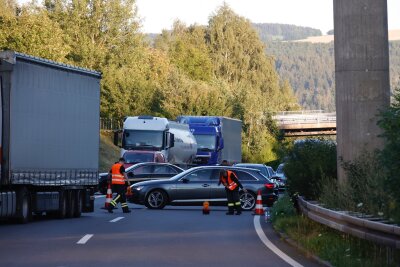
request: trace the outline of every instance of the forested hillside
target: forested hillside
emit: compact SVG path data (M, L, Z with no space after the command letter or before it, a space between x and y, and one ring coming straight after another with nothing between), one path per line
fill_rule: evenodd
M295 40L305 39L311 36L321 36L322 34L320 30L311 28L285 24L267 23L253 23L253 25L257 30L259 34L261 40L264 42L280 40L282 41Z
M243 157L244 161L263 162L277 159L279 151L278 133L270 116L270 111L297 109L298 105L292 89L287 82L282 82L275 69L274 60L265 54L265 46L248 20L235 14L226 4L214 12L209 19L209 24L204 26L187 26L177 21L172 30L163 32L150 46L148 39L140 32L139 18L134 0L87 1L79 0L46 0L42 6L33 2L23 7L18 7L15 0L0 0L0 50L9 49L66 63L101 71L103 75L101 87L101 116L119 118L128 115L150 114L175 119L177 115L221 115L237 118L243 120Z
M295 43L289 42L271 42L267 44L267 53L274 55L276 68L281 77L289 80L301 105L305 109L312 109L335 110L334 81L334 56L333 45L328 44Z
M334 69L334 50L333 43L326 44L318 43L276 42L266 42L267 54L274 55L276 69L282 79L288 79L302 107L306 109L322 109L328 111L335 111L335 92ZM390 54L390 75L392 92L396 88L400 88L400 41L392 41L389 46Z

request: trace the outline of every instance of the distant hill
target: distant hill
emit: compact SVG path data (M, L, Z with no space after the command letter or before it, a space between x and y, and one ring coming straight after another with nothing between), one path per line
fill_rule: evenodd
M320 30L308 27L304 27L286 24L266 23L253 23L253 25L258 32L260 37L262 41L266 42L271 41L285 41L305 39L311 36L320 36L323 34Z
M334 80L334 54L333 45L329 44L296 43L292 42L271 42L267 44L267 54L274 56L276 69L282 79L289 81L301 105L305 109L322 109L328 111L335 111Z
M324 36L310 36L304 39L298 40L293 40L293 42L301 42L320 43L326 43L333 42L334 40L334 36L332 35L326 35ZM400 30L390 30L389 33L389 41L395 41L400 40Z
M254 23L253 25L258 32L261 39L266 45L266 50L267 54L274 56L276 69L282 79L289 81L302 107L306 109L322 109L328 111L335 111L335 89L334 66L334 58L333 35L322 35L320 30L307 27L302 27L293 25L264 23ZM400 30L394 30L389 32L390 46L390 72L391 86L392 90L400 87L400 40ZM327 33L333 33L333 29Z
M267 53L274 56L276 69L282 79L287 79L293 88L298 99L303 108L308 109L322 109L328 111L335 111L335 90L334 67L334 51L333 42L328 43L294 42L267 42L266 46ZM390 73L391 89L400 88L400 41L391 41L389 44L390 60Z

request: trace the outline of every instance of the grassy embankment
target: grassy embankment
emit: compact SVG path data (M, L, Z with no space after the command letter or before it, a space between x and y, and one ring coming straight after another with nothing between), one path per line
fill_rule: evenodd
M333 266L342 267L371 267L394 266L399 266L400 260L400 250L391 249L386 247L377 245L371 242L345 234L315 222L302 215L296 215L293 209L293 205L288 197L278 200L271 212L274 228L278 231L285 234L310 253L317 256L323 260L330 262Z
M100 136L100 141L99 162L99 172L108 172L112 165L117 161L120 156L120 148L119 148L113 144L112 139L112 133L110 132L105 131L101 131Z

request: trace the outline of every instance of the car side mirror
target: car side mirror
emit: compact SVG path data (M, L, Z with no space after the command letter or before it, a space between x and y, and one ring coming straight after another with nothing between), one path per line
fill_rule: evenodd
M181 181L184 183L188 183L189 181L187 178L183 178Z
M175 141L174 134L171 133L170 136L170 143L169 147L171 148L175 146Z
M114 132L113 141L114 145L119 147L122 148L122 130L117 130L115 131Z

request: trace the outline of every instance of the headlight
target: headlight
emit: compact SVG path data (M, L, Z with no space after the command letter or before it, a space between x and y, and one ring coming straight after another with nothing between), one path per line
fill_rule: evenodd
M141 191L139 190L143 189L144 186L140 186L132 188L137 191Z

